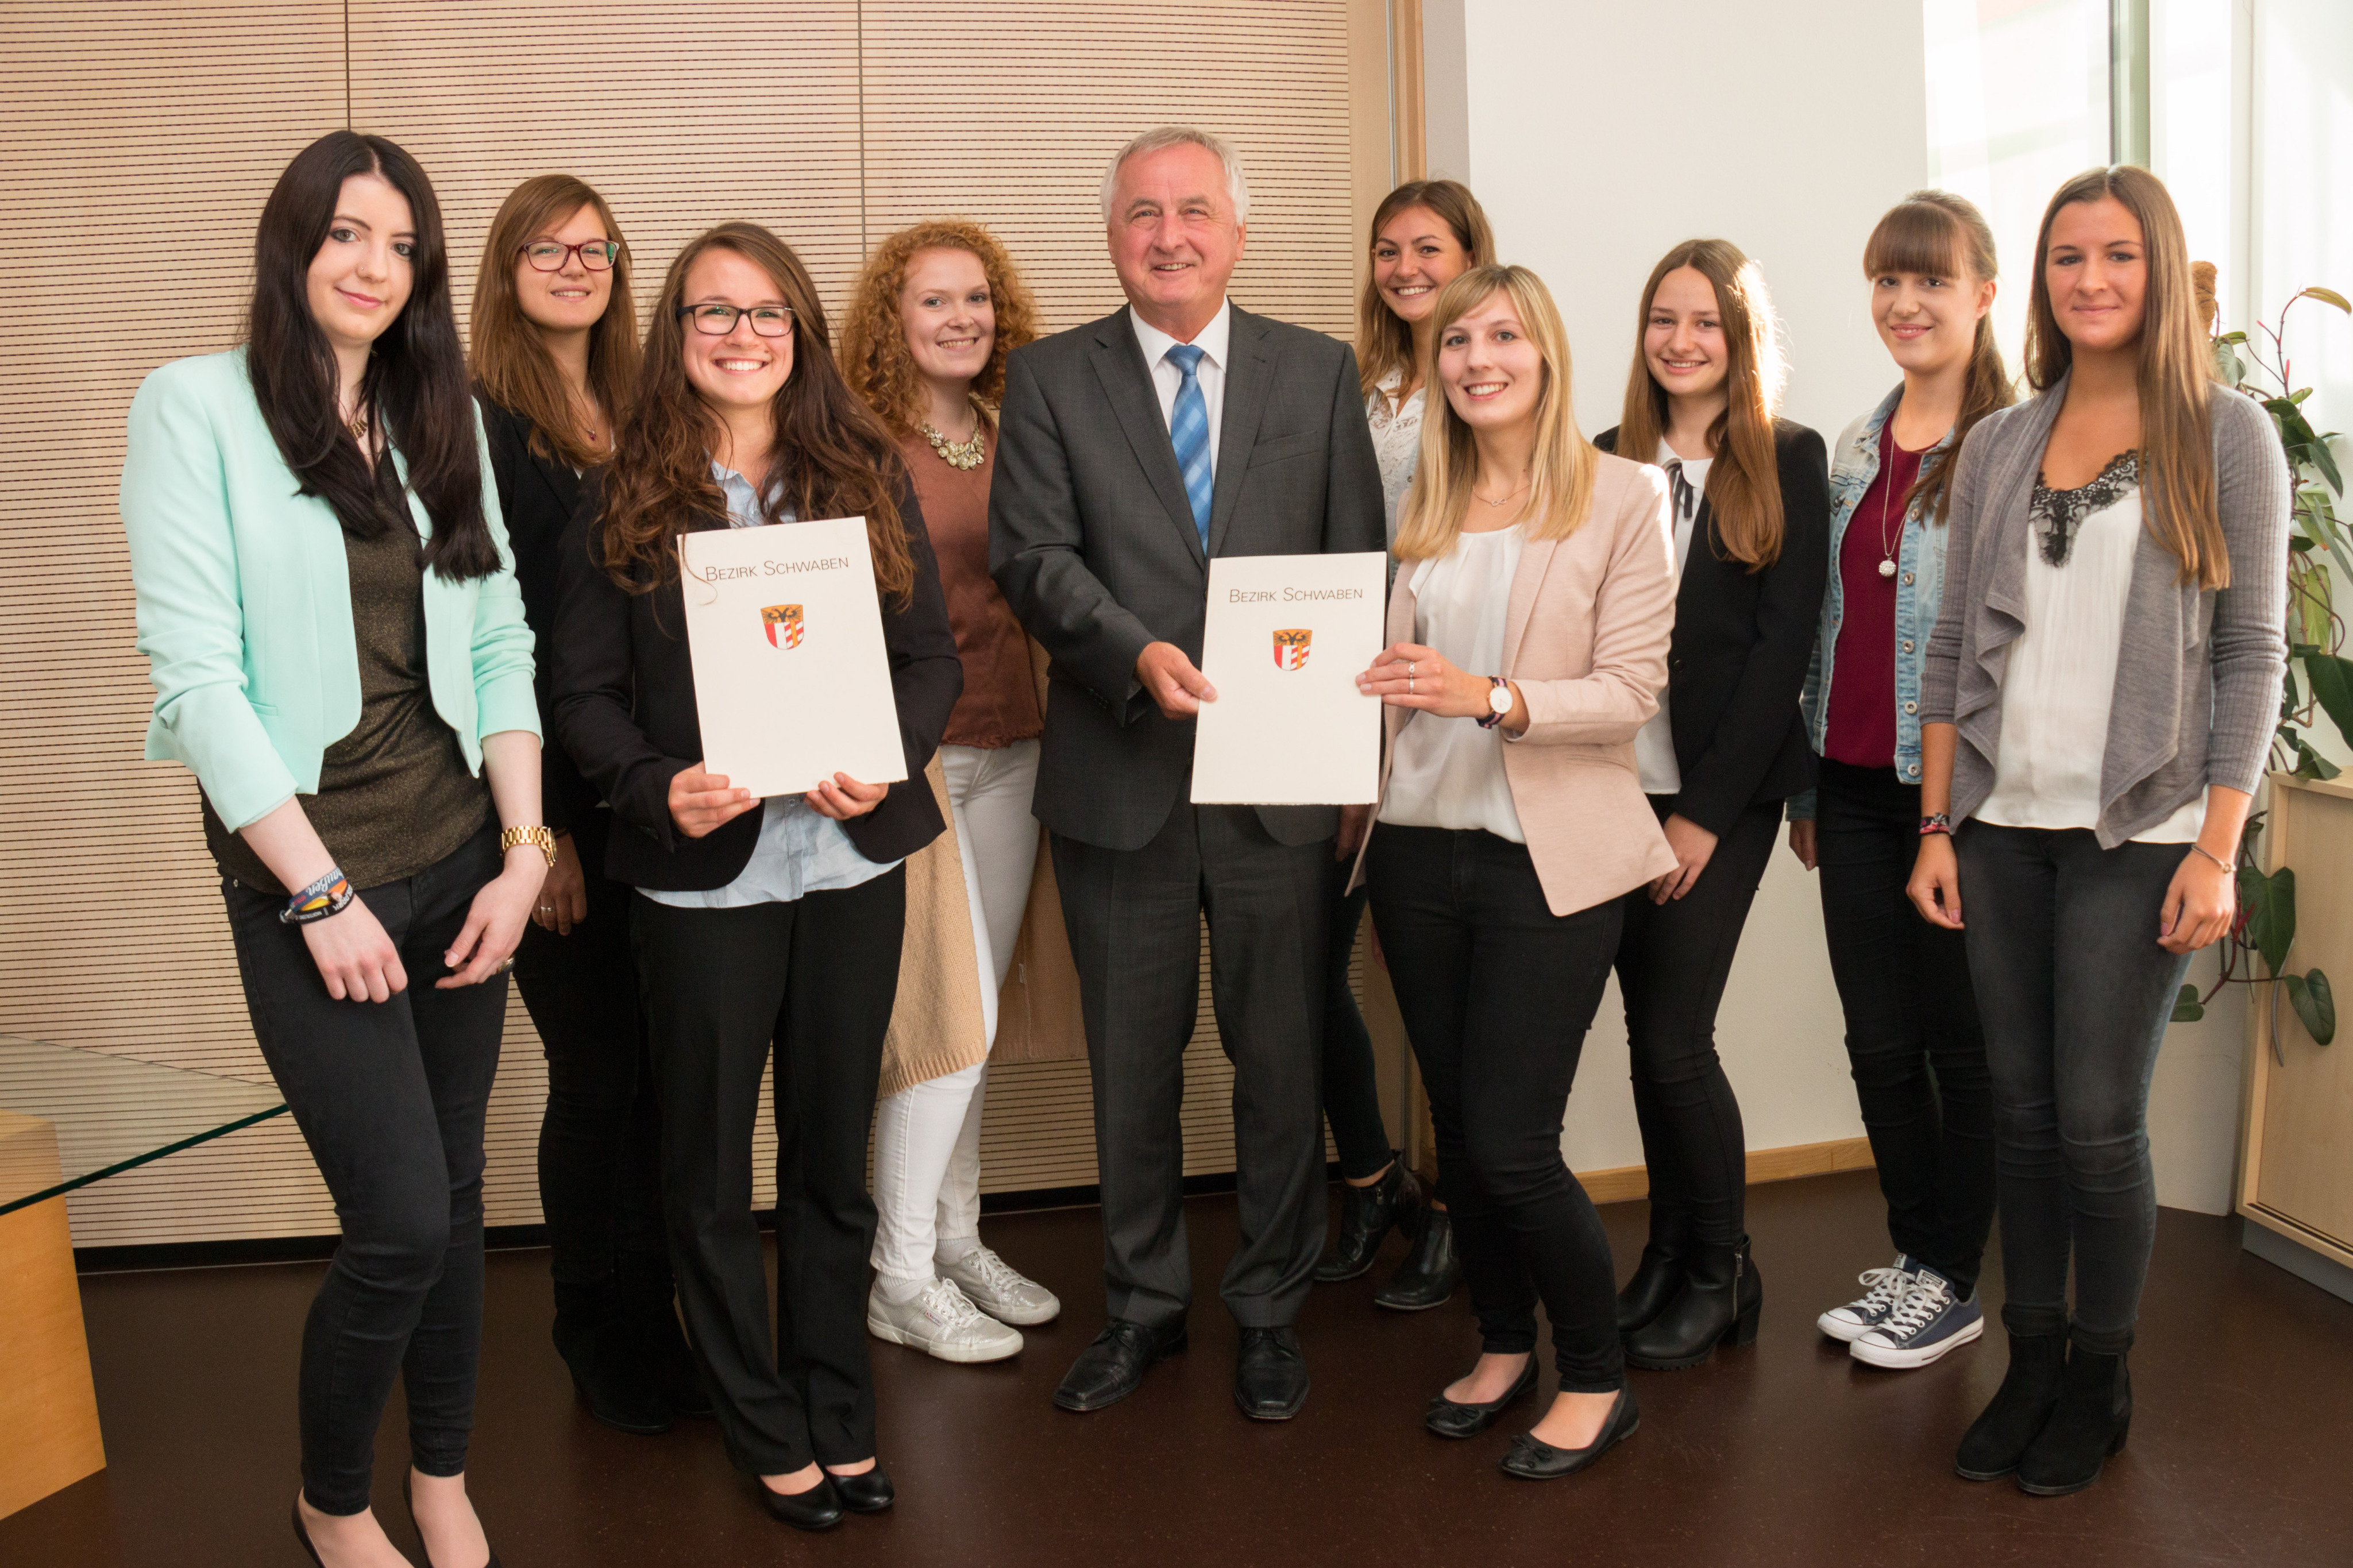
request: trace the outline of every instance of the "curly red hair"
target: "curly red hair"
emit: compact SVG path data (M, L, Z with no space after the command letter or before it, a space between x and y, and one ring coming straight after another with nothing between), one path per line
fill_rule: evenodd
M1037 307L1008 250L986 227L960 218L926 221L890 235L877 247L860 274L844 314L839 363L847 380L890 428L902 437L913 436L923 419L927 395L904 335L899 302L911 258L926 248L968 251L980 261L990 291L995 319L995 340L989 358L973 383L973 393L992 409L1001 401L1008 353L1039 336Z

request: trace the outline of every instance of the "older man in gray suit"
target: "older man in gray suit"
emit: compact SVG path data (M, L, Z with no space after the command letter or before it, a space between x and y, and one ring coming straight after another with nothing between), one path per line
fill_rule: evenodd
M1240 1241L1220 1290L1242 1331L1234 1396L1250 1416L1284 1420L1304 1403L1309 1376L1293 1328L1323 1240L1325 1207L1318 1068L1337 809L1190 805L1188 789L1198 705L1216 697L1198 668L1211 557L1381 550L1383 501L1352 350L1327 336L1235 309L1225 288L1247 240L1248 191L1240 162L1218 138L1166 127L1136 138L1113 159L1103 189L1109 245L1129 307L1014 352L1008 368L990 512L992 574L1018 617L1052 657L1035 814L1047 826L1081 987L1094 1094L1110 1324L1071 1369L1054 1397L1064 1409L1094 1410L1133 1393L1150 1363L1184 1347L1192 1278L1182 1206L1181 1059L1197 1016L1199 919L1210 923L1212 992L1223 1047L1231 1060Z

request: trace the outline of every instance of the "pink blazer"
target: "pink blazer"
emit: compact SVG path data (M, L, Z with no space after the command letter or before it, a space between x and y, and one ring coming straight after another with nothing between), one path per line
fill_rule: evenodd
M1504 772L1532 860L1551 912L1562 917L1611 900L1673 868L1676 862L1640 783L1632 742L1666 684L1676 588L1666 480L1660 469L1606 454L1599 456L1589 517L1569 538L1527 542L1513 581L1501 673L1516 684L1530 711L1529 729L1504 746ZM1413 640L1417 605L1403 570L1389 597L1388 643ZM1406 722L1472 723L1391 706L1386 710L1381 794L1384 802L1397 739ZM1351 887L1364 876L1361 847Z

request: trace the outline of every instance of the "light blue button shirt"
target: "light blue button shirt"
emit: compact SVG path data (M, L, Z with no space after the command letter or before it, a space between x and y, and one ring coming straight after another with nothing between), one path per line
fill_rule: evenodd
M750 859L736 879L720 889L702 891L638 890L652 900L677 908L723 909L797 900L807 893L855 887L894 868L900 861L878 863L860 853L839 823L811 809L800 795L768 797L765 802L758 839ZM713 474L725 497L732 527L760 526L765 521L754 489L740 475L713 461Z

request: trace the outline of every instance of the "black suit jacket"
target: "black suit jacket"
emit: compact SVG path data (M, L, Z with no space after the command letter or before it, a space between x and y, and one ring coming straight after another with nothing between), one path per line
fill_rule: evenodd
M1703 498L1679 586L1669 659L1668 708L1681 784L1674 811L1720 837L1750 804L1781 800L1813 786L1816 762L1799 708L1826 583L1829 517L1826 446L1819 433L1788 420L1775 421L1775 447L1784 519L1783 547L1775 562L1759 573L1724 553L1709 503ZM1615 451L1614 427L1595 439L1603 451Z
M1151 841L1188 791L1196 721L1167 720L1134 676L1136 658L1154 640L1175 644L1198 664L1201 657L1209 557L1379 551L1386 546L1382 491L1351 348L1326 336L1234 308L1207 552L1203 549L1150 374L1127 310L1014 350L1009 361L990 505L991 573L1018 617L1050 655L1049 696L1034 814L1053 831L1103 848L1137 849ZM1260 818L1277 841L1296 846L1332 836L1338 823L1335 807L1259 806Z
M671 778L703 756L681 592L676 574L649 594L628 594L604 571L597 475L590 475L560 551L559 596L554 623L555 732L617 818L607 848L607 875L629 885L663 890L706 890L723 887L743 871L756 842L763 812L750 810L699 840L679 833L666 803ZM872 812L842 824L853 845L871 860L886 863L911 855L940 834L945 826L924 773L963 686L963 673L921 510L902 468L898 500L916 565L912 600L903 608L883 600L881 620L907 772Z

